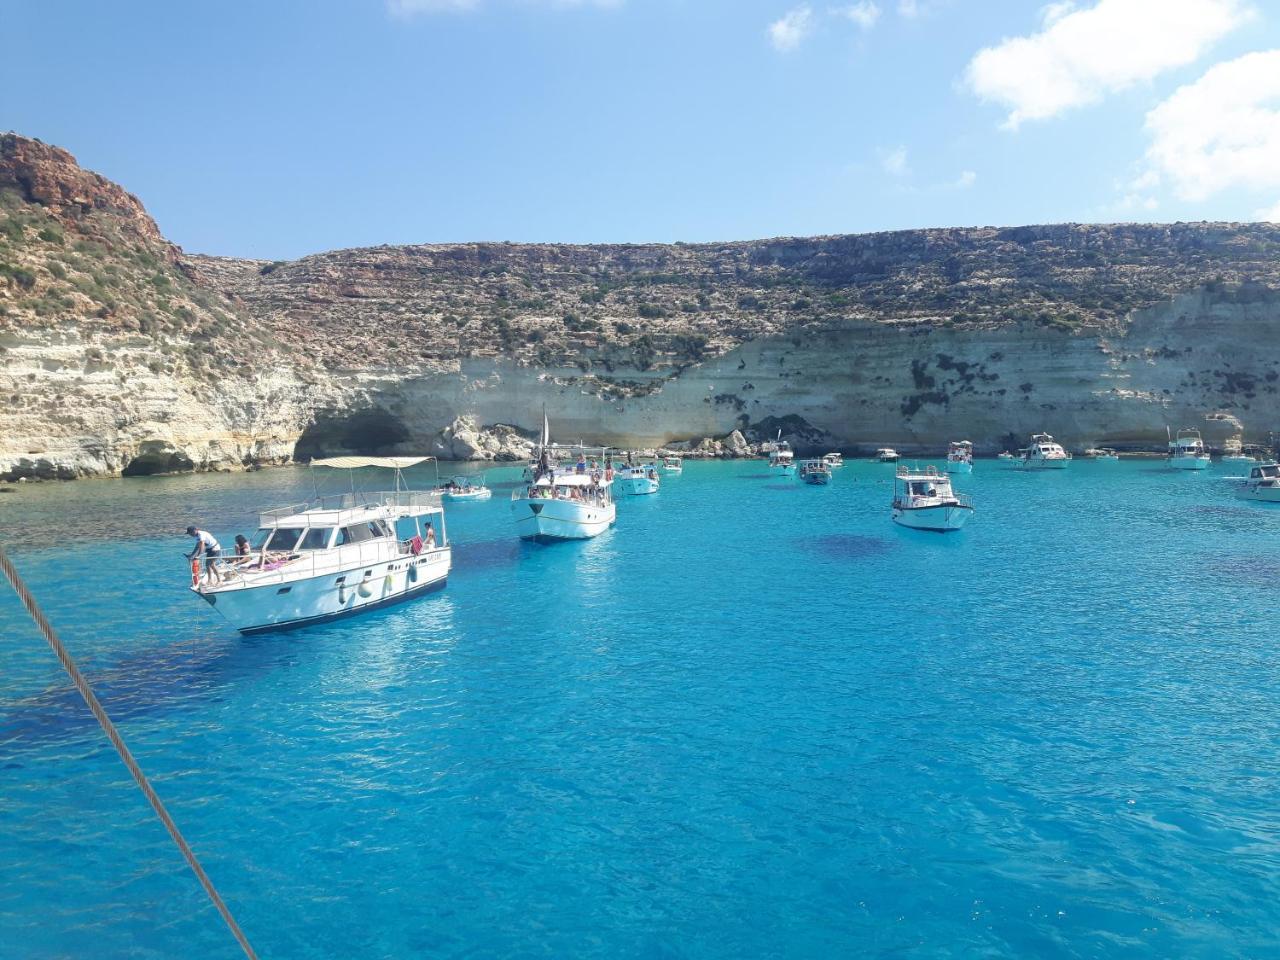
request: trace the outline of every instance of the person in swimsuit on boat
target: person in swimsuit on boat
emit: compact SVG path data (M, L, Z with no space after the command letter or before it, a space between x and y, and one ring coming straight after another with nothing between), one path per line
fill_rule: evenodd
M204 576L210 582L220 583L222 578L217 569L216 564L221 555L220 543L207 531L189 525L186 531L187 535L195 537L196 541L195 549L187 555L190 560L203 556Z
M425 523L424 540L426 549L434 549L436 545L436 538L432 522L428 521Z

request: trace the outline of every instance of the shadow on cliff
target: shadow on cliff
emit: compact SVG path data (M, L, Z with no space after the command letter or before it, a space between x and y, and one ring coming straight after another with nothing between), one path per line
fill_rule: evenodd
M413 439L409 429L400 418L379 406L348 412L326 411L318 413L314 421L304 429L295 446L294 459L301 462L318 457L341 455L387 455L399 452L400 445Z

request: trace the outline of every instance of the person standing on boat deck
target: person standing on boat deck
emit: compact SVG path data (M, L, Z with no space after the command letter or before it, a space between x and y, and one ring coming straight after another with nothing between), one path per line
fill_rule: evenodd
M206 578L212 582L221 582L221 577L215 565L221 554L220 543L208 532L190 525L186 531L187 535L195 537L196 541L195 549L188 555L188 559L195 559L203 555Z
M425 521L424 540L426 549L434 549L436 545L436 539L433 524L429 521Z

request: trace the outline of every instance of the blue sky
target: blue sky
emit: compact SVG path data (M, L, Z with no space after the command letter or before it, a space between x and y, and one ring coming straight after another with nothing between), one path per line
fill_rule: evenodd
M1010 0L354 0L192 3L0 0L7 50L0 62L0 127L55 143L140 196L170 238L190 251L273 258L359 245L477 240L592 242L707 241L940 226L1119 220L1280 219L1280 4L1269 0L1090 0L1046 5Z

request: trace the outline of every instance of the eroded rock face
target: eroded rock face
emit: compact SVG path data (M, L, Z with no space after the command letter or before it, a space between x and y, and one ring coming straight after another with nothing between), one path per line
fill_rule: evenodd
M1083 225L922 231L705 245L457 244L336 251L286 263L190 256L167 243L136 199L54 147L8 134L0 138L0 479L224 469L339 453L433 453L443 458L503 461L528 457L545 405L556 439L651 449L676 442L711 456L743 455L779 431L801 452L893 446L907 452L935 452L961 436L992 452L1044 429L1069 445L1156 446L1170 426L1199 425L1213 444L1240 430L1259 441L1280 422L1280 227L1265 224Z

